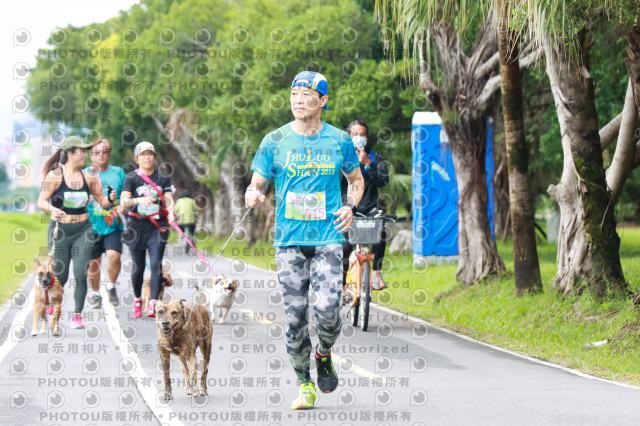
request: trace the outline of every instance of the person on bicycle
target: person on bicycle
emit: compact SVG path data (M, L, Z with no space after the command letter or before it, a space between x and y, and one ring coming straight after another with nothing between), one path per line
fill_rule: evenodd
M369 217L376 215L378 211L382 209L379 200L378 188L385 186L389 183L389 172L385 161L381 155L367 147L369 132L367 124L359 119L349 123L347 130L354 144L357 154L365 184L363 196L355 211ZM386 247L386 236L383 231L381 243L372 245L372 254L374 255L372 285L375 290L385 289L386 285L380 273ZM346 286L346 277L349 266L349 257L353 249L353 245L346 241L343 245L343 282ZM346 193L346 181L342 180L343 193Z
M102 254L106 254L108 281L106 285L111 305L118 306L119 302L116 289L116 281L121 269L121 260L122 246L121 237L123 225L119 215L122 211L121 205L111 209L103 209L94 198L87 206L94 236L94 243L91 263L88 273L88 280L93 292L88 299L90 308L100 309L102 302L102 298L99 293ZM99 188L106 194L109 187L113 189L119 197L126 174L122 168L110 164L111 142L107 139L98 139L91 144L90 155L92 165L84 169L86 173L94 175Z
M200 210L195 201L191 196L190 190L183 190L180 195L180 198L176 201L175 208L175 212L178 217L177 222L178 225L186 237L190 238L195 247L195 238L196 216L199 214ZM185 253L189 254L190 246L185 241Z
M314 312L319 343L315 349L318 388L325 393L334 392L339 382L331 360L331 349L341 332L340 304L342 285L341 262L343 235L351 226L353 210L360 200L364 187L356 152L348 134L322 121L321 112L328 107L328 82L322 74L304 70L293 79L289 103L295 120L264 136L252 163L253 177L245 196L248 207L256 207L266 199L264 193L270 179L274 179L276 217L274 229L274 242L276 262L287 322L286 341L287 352L297 376L299 387L298 396L291 405L291 409L308 409L313 407L317 396L310 372L310 357L312 346L308 328L308 292L311 283L315 294ZM343 204L340 189L340 173L344 173L348 181L347 203Z
M142 315L142 287L146 252L149 252L149 263L151 272L150 287L151 292L147 315L150 319L155 317L154 307L161 289L162 271L162 260L169 233L169 223L175 220L174 205L170 176L155 168L156 153L155 148L150 142L143 141L137 144L134 150L134 159L139 168L127 174L124 181L121 196L121 204L124 208L133 209L128 212L127 223L123 236L125 243L129 246L134 267L131 277L135 299L132 306L132 316L139 319Z

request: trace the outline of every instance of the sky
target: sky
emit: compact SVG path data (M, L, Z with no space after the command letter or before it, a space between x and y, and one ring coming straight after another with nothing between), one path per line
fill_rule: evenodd
M58 28L63 28L69 25L82 26L97 22L101 22L118 15L119 10L127 10L140 0L110 0L106 1L84 0L5 0L0 5L0 52L2 60L0 62L0 143L12 139L13 121L23 121L25 113L18 112L23 104L18 97L25 94L25 80L17 77L16 70L22 68L21 63L25 63L27 67L35 66L35 58L39 49L49 48L46 42L51 32Z

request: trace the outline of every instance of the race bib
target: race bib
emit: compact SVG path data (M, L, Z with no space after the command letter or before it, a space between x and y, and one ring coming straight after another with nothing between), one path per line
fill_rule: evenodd
M152 204L148 205L138 205L138 213L142 216L150 216L159 212L159 205L157 204Z
M326 197L325 192L310 193L304 194L288 192L286 196L286 200L285 217L289 219L310 221L308 220L322 220L326 219Z
M65 191L64 194L63 206L66 208L78 208L85 207L87 204L89 196L87 192L83 191Z

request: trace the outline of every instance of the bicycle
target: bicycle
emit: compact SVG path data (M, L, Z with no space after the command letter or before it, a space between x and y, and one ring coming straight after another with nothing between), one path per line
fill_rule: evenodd
M367 331L368 327L370 306L373 288L371 276L371 266L373 257L368 246L382 241L382 236L385 220L396 221L398 216L380 211L374 216L368 217L358 213L354 216L352 226L348 233L347 240L355 246L351 256L355 255L355 261L349 265L349 272L347 276L355 277L355 282L347 282L344 288L342 300L342 306L349 305L350 307L347 313L347 318L352 314L351 322L354 327L358 326L360 307L362 303L362 319L360 327L363 331Z

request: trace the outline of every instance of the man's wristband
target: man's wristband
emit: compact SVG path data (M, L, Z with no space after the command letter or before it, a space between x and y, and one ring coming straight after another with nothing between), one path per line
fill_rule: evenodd
M356 209L356 206L352 203L346 203L342 206L346 206L349 207L352 211L353 212L355 213Z

